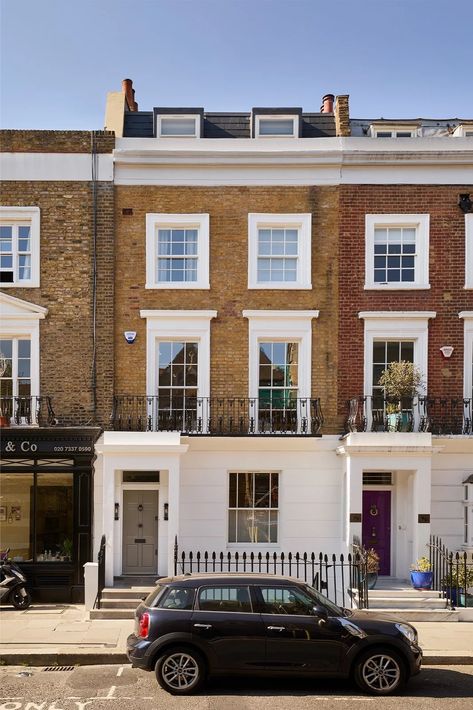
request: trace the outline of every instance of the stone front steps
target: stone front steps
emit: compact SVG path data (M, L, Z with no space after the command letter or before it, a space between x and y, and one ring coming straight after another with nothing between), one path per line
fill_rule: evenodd
M105 588L102 593L101 609L92 609L89 613L91 619L133 619L135 610L143 598L147 596L153 590L154 586L139 586Z
M440 593L429 590L417 590L399 580L382 578L376 588L368 591L369 603L369 614L375 616L380 614L387 615L396 619L416 622L429 621L446 622L459 621L459 612L448 609L446 600L441 598Z

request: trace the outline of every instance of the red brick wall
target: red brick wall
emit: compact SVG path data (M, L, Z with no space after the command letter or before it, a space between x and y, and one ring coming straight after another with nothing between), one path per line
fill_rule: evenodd
M458 317L459 311L473 309L473 291L464 289L465 279L465 218L457 204L459 194L473 191L473 186L354 185L340 187L339 297L340 308L339 321L339 412L344 412L346 399L363 393L364 323L357 315L361 311L436 311L437 317L429 321L428 392L436 396L463 396L463 360L464 322ZM365 276L365 214L379 214L384 213L409 213L430 214L429 290L393 291L364 290ZM446 361L438 349L444 345L452 345L455 349L453 355Z

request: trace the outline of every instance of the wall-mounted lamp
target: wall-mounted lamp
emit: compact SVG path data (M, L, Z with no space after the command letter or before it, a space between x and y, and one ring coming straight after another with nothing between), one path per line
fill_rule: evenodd
M164 503L163 508L163 519L166 521L168 521L169 509L169 505L168 503Z
M469 194L459 194L458 205L462 211L466 214L472 212L473 208L473 202Z
M446 358L450 358L454 350L454 347L450 346L444 346L440 348L440 350L445 359Z
M120 508L118 501L114 506L114 517L115 521L117 521L119 520L119 516Z

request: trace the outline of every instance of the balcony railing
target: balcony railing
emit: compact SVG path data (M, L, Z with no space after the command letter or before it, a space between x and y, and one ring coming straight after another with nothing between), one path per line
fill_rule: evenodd
M2 426L38 426L42 427L49 426L53 426L58 423L52 406L51 396L0 396L0 414Z
M404 399L400 403L378 396L361 396L350 399L348 403L348 414L346 425L346 432L374 432L378 431L429 432L436 435L473 435L472 413L473 409L473 398L456 398L425 396Z
M115 397L111 421L114 430L123 431L178 431L184 434L212 436L285 435L319 436L324 419L319 398L299 398L291 401L290 405L280 408L269 408L266 402L260 405L258 398L229 398L209 397L187 398L182 408L171 410L163 405L158 396L122 395Z

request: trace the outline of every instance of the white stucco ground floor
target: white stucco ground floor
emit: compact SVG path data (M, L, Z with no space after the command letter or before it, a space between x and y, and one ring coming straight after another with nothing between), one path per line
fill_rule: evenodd
M406 579L411 563L428 553L429 535L439 535L451 551L473 548L473 437L435 437L425 433L358 433L340 437L185 437L176 432L164 433L104 432L97 443L94 476L94 559L103 534L106 538L106 585L112 585L114 577L124 575L165 575L173 573L175 541L183 552L260 552L347 554L354 540L379 551L382 564L380 573Z

